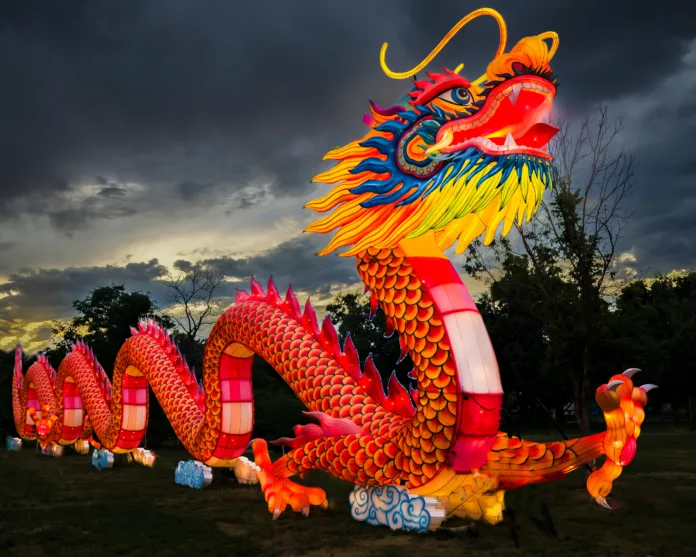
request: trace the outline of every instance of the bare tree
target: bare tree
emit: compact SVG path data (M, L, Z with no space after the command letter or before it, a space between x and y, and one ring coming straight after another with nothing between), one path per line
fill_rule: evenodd
M191 263L184 261L178 261L174 264L177 274L170 273L160 282L169 288L170 301L176 306L178 311L171 312L171 316L181 328L188 339L193 342L204 325L212 324L217 316L223 311L220 305L214 298L215 292L225 280L225 274L221 269L200 263Z
M624 235L630 214L626 210L626 199L633 192L635 163L632 156L616 145L616 139L623 130L622 120L609 121L606 107L601 106L598 115L586 118L576 129L566 116L560 123L560 130L550 145L558 173L553 189L541 205L539 215L523 228L518 226L519 244L517 250L509 240L495 242L492 252L483 252L480 242L474 242L468 250L465 268L474 276L492 285L504 277L498 268L513 258L524 263L529 272L519 274L524 287L535 291L535 298L545 300L544 307L531 309L549 316L549 327L555 329L557 337L567 339L574 390L574 411L580 429L585 433L589 430L589 383L597 358L596 348L601 317L608 307L607 297L616 293L624 282L619 279L617 261L619 242Z

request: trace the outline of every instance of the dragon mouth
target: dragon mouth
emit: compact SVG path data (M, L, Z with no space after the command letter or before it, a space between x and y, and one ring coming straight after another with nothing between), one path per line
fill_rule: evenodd
M556 87L549 81L538 76L526 75L513 78L498 86L490 92L482 108L474 116L449 122L441 126L436 137L436 144L426 151L430 154L448 154L458 152L470 147L475 147L487 154L499 156L503 155L524 154L548 160L553 160L546 146L559 129L549 123Z

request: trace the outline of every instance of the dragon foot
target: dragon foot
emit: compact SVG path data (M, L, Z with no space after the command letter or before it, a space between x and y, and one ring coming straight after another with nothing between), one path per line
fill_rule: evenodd
M637 446L636 442L641 432L641 426L645 416L644 408L647 403L647 392L657 387L651 384L635 387L631 378L640 370L634 368L626 370L623 374L613 376L608 383L599 387L594 398L604 414L607 427L603 442L606 459L601 468L591 473L587 481L587 489L599 505L611 510L618 508L606 500L611 491L613 483L621 474L624 466L628 465L634 458Z
M251 485L258 484L258 474L261 468L243 456L241 456L234 461L234 465L232 469L235 475L236 480L241 484Z
M278 518L288 505L296 512L300 512L305 516L309 515L311 505L318 505L324 508L328 508L328 503L325 492L319 488L313 488L300 485L292 481L287 477L281 477L275 474L268 452L266 441L261 439L255 439L252 443L256 465L260 468L256 475L261 485L269 510L273 515L274 520Z

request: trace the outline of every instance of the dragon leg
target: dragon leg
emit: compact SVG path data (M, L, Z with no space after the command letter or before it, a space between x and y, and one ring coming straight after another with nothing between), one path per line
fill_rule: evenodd
M266 441L262 439L255 439L252 443L256 465L261 468L257 476L270 510L276 520L289 504L295 512L301 512L307 517L309 513L310 505L320 505L324 508L329 507L325 492L321 489L303 486L288 479L297 472L291 464L295 464L296 453L302 449L296 449L285 455L275 462L271 462Z

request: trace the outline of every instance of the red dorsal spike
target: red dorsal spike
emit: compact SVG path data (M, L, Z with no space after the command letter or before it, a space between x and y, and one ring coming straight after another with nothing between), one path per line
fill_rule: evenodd
M365 385L365 389L367 392L377 403L382 404L386 398L383 388L380 374L374 364L372 354L369 354L365 362L363 376L361 382Z
M400 336L399 335L400 353L397 363L399 363L405 359L408 354L408 348L405 343L404 339Z
M411 379L417 380L417 370L415 366L408 374L407 376Z
M370 320L373 320L375 316L378 306L378 302L376 298L375 298L373 294L370 298L370 312L369 316Z
M272 277L270 277L268 282L267 289L266 301L271 304L277 307L281 305L282 301L278 291L273 281Z
M409 386L409 393L414 403L414 404L418 405L418 391L411 386Z
M265 294L261 285L256 279L252 276L250 280L250 288L252 297L264 297Z
M286 293L286 297L283 303L284 310L290 315L299 321L301 318L301 310L299 304L292 288L292 286L289 286Z
M243 302L249 298L249 294L246 291L237 289L235 293L234 303L236 304L239 303Z
M395 329L393 324L389 318L387 318L386 321L386 328L384 336L386 338L390 338L393 334L395 330Z
M351 377L357 380L360 376L359 356L351 337L350 333L347 333L343 348L343 352L341 360L341 364Z
M390 402L390 409L395 412L403 416L412 417L415 412L415 408L414 408L407 390L398 380L394 372L392 372L388 384L388 399Z
M313 334L316 335L318 334L318 324L316 314L312 306L309 297L305 304L304 312L301 319L301 322L305 329L306 329Z
M325 349L335 355L341 354L337 334L329 315L327 315L322 322L321 332L319 337Z
M441 74L432 72L426 72L427 77L432 81L437 81Z

